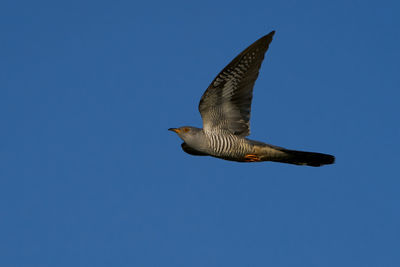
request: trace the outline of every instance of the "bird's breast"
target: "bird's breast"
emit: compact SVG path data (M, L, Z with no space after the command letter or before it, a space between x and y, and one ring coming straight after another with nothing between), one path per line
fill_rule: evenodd
M230 134L216 134L212 133L206 135L208 142L208 153L214 156L233 160L237 160L243 157L247 153L251 152L251 146L246 139Z

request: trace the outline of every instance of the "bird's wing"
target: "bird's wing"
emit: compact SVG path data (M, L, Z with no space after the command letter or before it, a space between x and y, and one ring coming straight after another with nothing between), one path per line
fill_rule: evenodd
M182 148L184 152L185 152L191 155L200 156L208 156L208 154L201 152L197 150L196 150L188 145L187 145L184 141L181 145Z
M249 125L253 87L258 76L259 70L265 54L275 32L272 32L256 41L241 53L234 59L220 72L207 89L200 100L199 108L203 121L203 129L206 131L227 131L230 133L241 136L246 136L250 134L250 129Z

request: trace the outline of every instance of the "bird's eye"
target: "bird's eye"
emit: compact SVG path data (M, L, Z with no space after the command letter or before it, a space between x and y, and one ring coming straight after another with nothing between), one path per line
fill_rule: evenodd
M186 128L183 128L184 133L185 132L189 132L190 130L191 129L184 127Z

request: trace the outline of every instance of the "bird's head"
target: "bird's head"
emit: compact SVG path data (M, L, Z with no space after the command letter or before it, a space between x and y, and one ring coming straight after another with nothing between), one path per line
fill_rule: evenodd
M182 126L184 127L174 128L169 128L168 130L172 131L178 134L179 137L186 142L189 142L195 139L201 132L202 134L202 129L196 128L197 127L186 126Z

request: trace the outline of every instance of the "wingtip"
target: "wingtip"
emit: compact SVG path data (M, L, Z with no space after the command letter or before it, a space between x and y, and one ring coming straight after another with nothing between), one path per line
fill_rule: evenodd
M270 42L273 38L275 33L275 30L272 30L271 32L265 35L258 40L270 40Z
M275 30L274 30L269 33L261 37L255 42L250 46L250 47L256 44L267 42L269 44L272 40L275 33Z
M272 30L268 35L272 37L274 36L275 32L275 30Z

